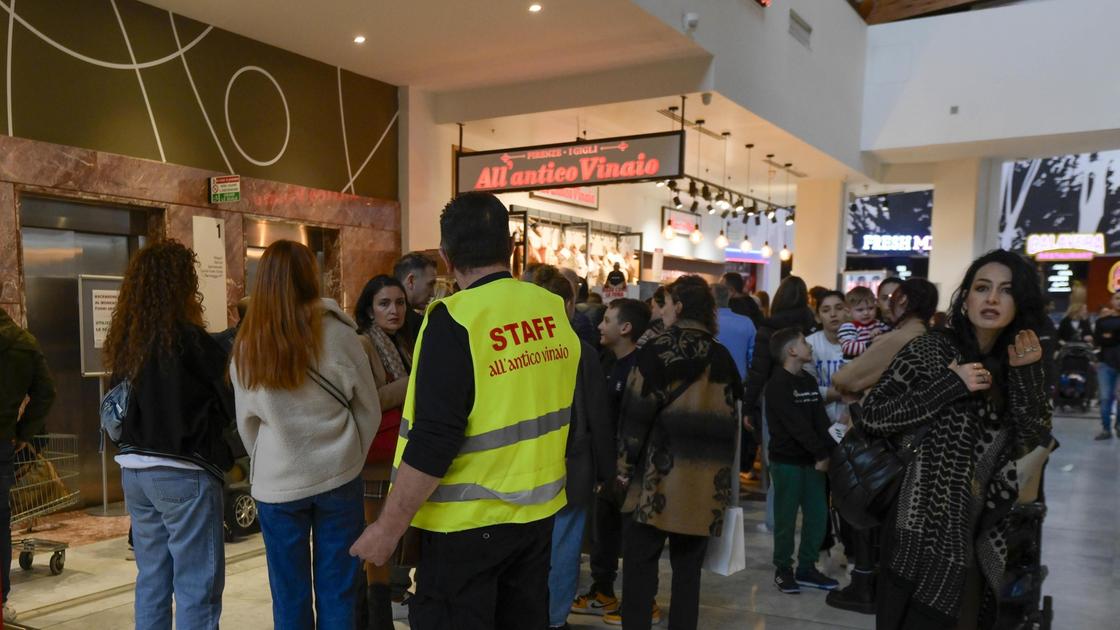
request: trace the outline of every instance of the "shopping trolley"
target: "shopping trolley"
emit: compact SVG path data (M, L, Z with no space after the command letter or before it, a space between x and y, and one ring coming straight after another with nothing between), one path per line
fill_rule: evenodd
M21 447L14 455L15 482L10 492L12 530L27 525L30 533L35 519L77 505L79 501L77 482L79 472L76 434L49 434L34 437L29 445ZM12 539L13 551L19 551L19 566L30 571L35 554L51 553L49 568L53 575L59 575L64 568L67 543L39 538Z

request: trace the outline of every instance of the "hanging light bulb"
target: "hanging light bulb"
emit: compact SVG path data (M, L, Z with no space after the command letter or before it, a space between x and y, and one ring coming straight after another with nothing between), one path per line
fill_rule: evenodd
M768 241L766 241L761 249L762 256L768 259L772 257L773 253L772 249L769 245Z
M752 245L748 237L744 237L739 246L740 251L746 252L752 249Z
M781 261L789 261L792 255L790 251L787 246L783 245L783 247L779 254Z
M693 231L690 235L689 240L694 244L699 244L703 239L703 235L701 231L698 222Z
M725 234L725 231L721 229L720 233L715 242L717 249L725 249L729 246L729 241Z
M665 227L662 233L663 239L668 240L673 240L677 234L672 226L671 220L667 220Z
M679 196L680 195L674 195L672 201L676 209L682 209L683 203Z

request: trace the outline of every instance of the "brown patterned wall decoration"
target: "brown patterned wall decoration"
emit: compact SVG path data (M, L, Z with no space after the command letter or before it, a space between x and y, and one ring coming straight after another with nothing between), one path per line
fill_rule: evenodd
M0 133L24 138L383 199L397 200L398 88L132 0L0 0L0 72Z

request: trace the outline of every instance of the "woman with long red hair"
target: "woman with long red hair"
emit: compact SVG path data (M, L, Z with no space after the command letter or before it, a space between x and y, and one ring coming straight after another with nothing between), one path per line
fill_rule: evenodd
M234 343L230 376L235 391L238 429L252 460L250 479L262 526L273 602L274 625L278 629L353 628L356 624L363 580L360 559L349 556L349 548L364 529L362 470L368 450L380 423L380 405L368 357L358 341L356 324L333 300L321 297L316 260L307 246L291 241L277 241L261 257L251 304Z
M226 352L204 331L194 252L171 239L146 246L133 257L126 272L105 343L104 356L114 385L127 380L132 387L116 458L122 469L122 484L131 521L138 574L135 590L135 622L138 629L171 628L173 594L176 624L181 628L217 629L224 583L223 514L223 473L232 467L233 459L222 432L233 422L233 398L225 378Z

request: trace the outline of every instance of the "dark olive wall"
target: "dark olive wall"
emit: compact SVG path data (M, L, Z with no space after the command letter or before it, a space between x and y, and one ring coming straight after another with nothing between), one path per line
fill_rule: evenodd
M131 0L79 0L18 0L15 4L10 58L11 112L7 108L9 13L0 5L0 133L21 137L319 188L397 200L397 88ZM129 54L125 33L139 68L139 74ZM175 33L183 47L198 42L180 55ZM368 165L356 172L372 151ZM187 69L199 94L193 92ZM351 173L357 173L350 190Z

